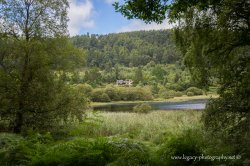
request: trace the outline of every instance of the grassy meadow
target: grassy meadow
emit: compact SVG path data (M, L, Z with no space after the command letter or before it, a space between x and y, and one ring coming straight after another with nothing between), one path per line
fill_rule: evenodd
M163 143L165 138L172 135L176 135L180 134L184 131L189 129L200 128L201 124L200 120L202 112L201 111L187 110L189 111L176 110L172 110L168 111L164 110L158 111L153 111L147 114L134 113L122 112L98 112L94 113L90 112L88 113L86 122L78 126L76 130L81 131L82 134L88 137L118 137L134 139L140 141L145 141L157 144Z

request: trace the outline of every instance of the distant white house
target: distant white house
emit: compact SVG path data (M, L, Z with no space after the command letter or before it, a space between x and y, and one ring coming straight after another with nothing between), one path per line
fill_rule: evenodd
M126 80L117 80L116 83L118 85L125 85L132 86L133 82L132 80L128 79Z

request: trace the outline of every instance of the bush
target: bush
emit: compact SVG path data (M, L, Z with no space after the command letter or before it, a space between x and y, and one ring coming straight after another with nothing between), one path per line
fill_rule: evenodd
M190 87L190 89L189 87L186 91L187 96L189 92L192 92L194 96L195 95L202 95L203 93L204 92L200 89L196 87Z
M153 98L152 94L149 88L133 87L117 87L109 86L105 88L100 88L94 89L92 93L91 94L92 101L101 102L118 101L122 100L123 101L127 101L144 100L142 101L150 100Z
M194 93L192 92L187 92L187 96L194 96Z
M20 160L23 158L25 158L25 154L23 152L20 148L20 143L24 141L24 139L20 136L15 134L1 133L0 136L0 165L16 165L19 163L20 165Z
M163 90L165 91L160 91L160 97L164 98L165 99L173 98L174 97L178 97L182 96L182 92L177 92L173 90Z
M108 160L110 166L114 166L121 165L119 166L136 165L148 165L148 164L150 161L150 157L148 149L140 143L129 141L131 140L125 139L120 139L116 140L111 140L108 142L103 150L104 154Z
M182 92L178 91L176 92L175 93L175 97L180 97L184 94Z
M92 140L87 139L83 138L75 138L71 140L67 141L63 141L47 144L40 140L45 138L42 136L36 135L36 137L32 136L31 138L24 138L20 136L11 134L0 134L0 165L21 165L44 166L64 165L65 166L81 166L83 165L90 166L119 165L123 166L132 165L149 165L150 159L149 150L145 146L140 143L135 142L127 139L112 139L100 138Z
M78 84L77 86L82 93L86 96L90 96L92 91L93 91L93 89L91 85L84 83L86 84Z
M110 100L114 101L118 101L121 100L120 93L119 89L113 86L107 86L104 91L105 91L105 93L109 96Z
M148 104L144 103L140 104L139 104L133 107L133 112L140 113L147 113L151 111L152 111L152 107Z
M236 94L238 95L228 93L224 96L219 98L214 99L210 99L209 103L208 103L203 115L202 119L204 122L205 127L212 137L222 140L223 144L220 146L225 147L226 145L230 145L230 149L232 150L231 154L236 154L241 155L241 160L235 160L235 162L241 163L237 165L250 165L250 119L249 121L250 116L249 109L250 111L249 99L242 98L241 94Z
M160 159L160 163L159 165L167 166L171 165L176 166L174 165L179 166L198 165L203 165L201 166L211 165L211 162L207 160L195 160L187 158L185 159L174 159L174 157L178 156L182 157L183 155L187 157L188 155L189 157L196 156L200 156L205 153L202 150L204 146L205 140L204 142L202 134L200 130L188 130L178 136L173 137L164 144L163 145L158 152L159 157Z
M110 102L111 100L109 96L105 93L103 89L97 89L93 90L93 92L91 93L91 97L92 101L97 102Z
M128 101L142 100L144 101L153 99L152 94L150 90L145 88L146 89L144 89L140 87L128 87L126 88L119 88L120 93L121 97L121 100Z

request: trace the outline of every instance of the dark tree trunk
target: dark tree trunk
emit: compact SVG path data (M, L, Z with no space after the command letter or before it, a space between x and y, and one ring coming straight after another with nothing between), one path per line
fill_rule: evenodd
M19 96L19 107L15 115L14 125L13 130L14 133L21 133L23 124L23 116L25 109L25 102L27 98L27 94L29 85L28 74L29 74L28 70L29 60L29 54L27 50L25 50L26 54L25 54L23 67L22 72L20 77L22 78L20 80L21 82Z
M16 113L16 117L14 125L13 132L18 134L21 133L22 129L23 121L23 116L22 111L21 113L20 111Z

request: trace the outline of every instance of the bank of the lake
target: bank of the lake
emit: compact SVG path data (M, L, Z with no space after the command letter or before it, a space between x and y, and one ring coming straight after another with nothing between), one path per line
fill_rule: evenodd
M152 103L167 102L182 102L186 101L199 100L215 98L219 97L219 96L214 94L212 95L207 95L191 96L187 96L185 95L180 97L176 97L168 99L157 98L153 100L145 101L120 101L104 102L91 102L91 107L103 105L110 104L121 104L138 103L143 103L148 102Z

